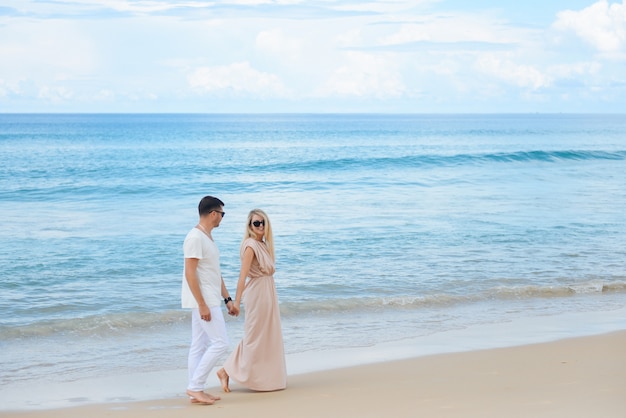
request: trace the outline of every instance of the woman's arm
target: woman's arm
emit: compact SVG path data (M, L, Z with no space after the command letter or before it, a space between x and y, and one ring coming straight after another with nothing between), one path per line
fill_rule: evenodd
M249 273L253 260L255 256L253 249L251 247L247 247L244 251L240 271L239 277L237 285L236 296L234 303L236 307L239 311L241 300L245 286L246 279Z

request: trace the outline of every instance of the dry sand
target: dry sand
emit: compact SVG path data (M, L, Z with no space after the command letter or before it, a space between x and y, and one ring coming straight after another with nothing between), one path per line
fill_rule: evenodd
M100 404L53 410L0 412L0 417L93 418L113 417L117 418L240 417L272 418L281 417L381 417L388 418L411 417L557 417L626 418L626 330L614 333L525 346L438 355L290 376L288 390L270 393L254 393L233 384L231 393L225 394L217 387L208 391L223 398L212 406L191 405L186 397L119 404Z

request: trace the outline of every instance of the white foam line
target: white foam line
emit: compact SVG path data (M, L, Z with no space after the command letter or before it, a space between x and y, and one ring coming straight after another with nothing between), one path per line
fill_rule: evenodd
M437 333L425 336L366 347L339 349L328 351L312 351L287 355L288 374L292 375L435 354L468 351L538 343L575 337L601 334L626 329L626 307L617 310L601 312L571 313L553 316L540 316L520 318L510 322L471 326L467 328ZM127 402L178 397L184 398L187 373L185 369L148 372L83 380L65 383L41 382L37 388L30 384L27 388L17 385L0 388L0 406L4 410L45 409L61 408L86 404ZM207 383L207 387L220 387L214 371ZM38 394L33 398L32 393Z

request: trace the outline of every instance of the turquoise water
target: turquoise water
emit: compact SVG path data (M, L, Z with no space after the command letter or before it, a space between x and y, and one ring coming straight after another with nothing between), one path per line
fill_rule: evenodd
M227 214L214 236L222 254L222 272L232 293L238 276L238 248L247 211L257 206L267 211L273 223L278 260L276 277L288 353L352 346L366 346L485 323L505 322L515 317L621 309L626 303L626 118L622 115L7 115L0 115L0 342L1 352L0 384L36 380L65 381L132 371L185 368L189 323L179 301L184 236L197 222L197 202L207 193L222 198ZM243 319L227 320L233 343L240 337Z

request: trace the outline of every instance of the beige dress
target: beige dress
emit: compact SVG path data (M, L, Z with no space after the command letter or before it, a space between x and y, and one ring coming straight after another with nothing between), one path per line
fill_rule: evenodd
M244 334L243 339L225 362L224 369L233 380L253 390L260 391L271 391L285 389L287 382L286 366L278 300L273 275L275 270L274 263L264 243L248 237L242 244L240 254L242 258L246 248L251 247L255 253L243 294L243 301L245 309Z

